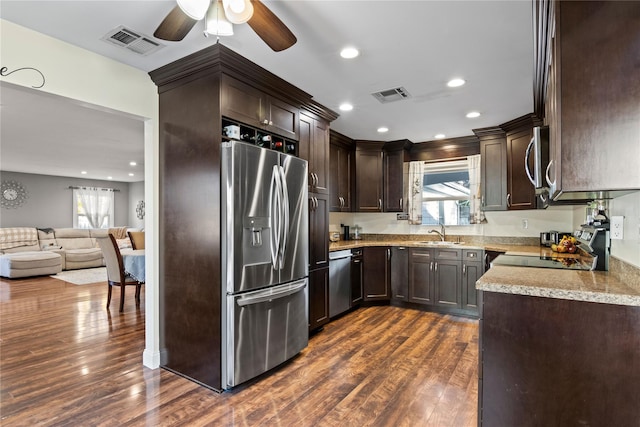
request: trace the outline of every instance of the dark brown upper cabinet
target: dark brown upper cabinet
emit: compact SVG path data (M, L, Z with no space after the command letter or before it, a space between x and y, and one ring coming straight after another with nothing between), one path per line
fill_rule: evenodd
M384 167L383 174L384 179L383 192L384 212L404 212L404 207L403 186L405 151L411 144L408 140L403 140L385 143L383 150L383 163Z
M640 132L638 106L640 95L640 68L638 58L638 41L640 37L640 1L561 1L539 0L534 3L535 78L534 83L534 108L538 116L544 117L550 131L550 156L549 181L554 184L552 195L555 200L577 200L581 198L616 196L640 189Z
M507 144L505 131L499 128L474 129L480 140L481 168L481 201L482 209L486 211L502 211L507 210Z
M533 114L529 114L492 128L474 129L474 133L479 137L482 158L481 165L482 172L481 183L482 192L481 203L485 211L536 209L536 198L535 189L529 180L525 170L525 154L532 137L533 127L541 124L540 120ZM533 169L533 155L530 160L530 169Z
M383 153L382 148L385 142L361 141L356 141L356 211L361 212L383 212Z
M330 133L328 121L307 113L300 114L299 141L299 156L309 161L308 170L309 174L308 179L309 191L313 193L324 194L329 194L329 164L330 158L329 135Z
M224 75L222 81L222 115L241 121L251 126L258 127L289 138L298 140L299 108L298 108L238 80Z
M369 141L356 141L356 211L363 212L402 212L404 207L403 190L403 185L405 150L411 143L407 140L389 142Z
M334 131L330 131L330 169L329 180L330 210L333 212L348 212L352 211L352 205L354 166L355 155L354 146L354 141L347 137Z

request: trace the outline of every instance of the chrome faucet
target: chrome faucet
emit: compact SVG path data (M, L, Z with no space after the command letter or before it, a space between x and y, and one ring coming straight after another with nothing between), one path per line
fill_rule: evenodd
M446 237L446 232L445 227L443 223L440 223L441 230L439 231L438 231L434 229L429 230L428 233L435 233L439 235L441 239L442 242L444 242Z

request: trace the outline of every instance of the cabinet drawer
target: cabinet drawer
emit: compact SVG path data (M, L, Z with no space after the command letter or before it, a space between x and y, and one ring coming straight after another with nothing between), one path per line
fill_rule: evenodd
M435 259L438 260L460 260L461 258L461 250L459 249L436 249L435 252Z
M417 249L414 248L410 249L410 256L423 261L427 261L432 259L433 258L431 250L427 249Z
M477 250L465 249L463 250L462 251L462 257L463 261L468 262L481 262L483 259L483 250Z

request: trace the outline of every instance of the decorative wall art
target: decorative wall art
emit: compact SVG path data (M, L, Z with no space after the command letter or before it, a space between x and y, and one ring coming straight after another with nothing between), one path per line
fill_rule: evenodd
M137 217L139 220L143 220L145 216L145 203L143 200L139 200L136 207L136 213Z
M7 209L20 207L21 205L25 203L27 198L28 198L28 194L24 186L19 182L10 180L8 181L2 181L0 188L0 203L2 207Z

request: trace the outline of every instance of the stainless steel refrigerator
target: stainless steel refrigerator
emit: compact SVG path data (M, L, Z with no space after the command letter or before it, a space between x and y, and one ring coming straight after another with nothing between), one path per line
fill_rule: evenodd
M221 206L222 252L222 387L227 389L253 378L284 362L299 353L308 343L308 225L307 162L296 157L237 141L222 144Z

